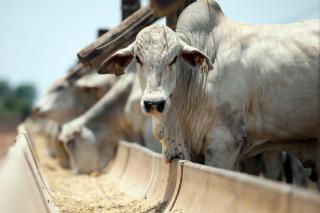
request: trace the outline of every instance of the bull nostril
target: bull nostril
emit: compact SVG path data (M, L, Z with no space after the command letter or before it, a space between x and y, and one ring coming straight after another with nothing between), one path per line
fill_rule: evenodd
M146 111L146 112L150 112L152 108L152 102L150 101L144 101L144 107Z
M76 143L74 139L71 139L67 141L66 144L69 149L72 150L75 148Z
M158 111L161 113L163 112L165 105L165 101L160 101L155 103L157 110Z

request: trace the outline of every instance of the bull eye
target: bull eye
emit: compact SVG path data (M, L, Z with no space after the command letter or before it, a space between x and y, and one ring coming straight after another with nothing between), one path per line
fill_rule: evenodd
M137 62L138 63L142 66L143 63L142 62L140 58L136 55L135 58Z
M169 63L169 66L173 65L176 61L177 60L177 56L175 56L175 58L171 61L173 62Z

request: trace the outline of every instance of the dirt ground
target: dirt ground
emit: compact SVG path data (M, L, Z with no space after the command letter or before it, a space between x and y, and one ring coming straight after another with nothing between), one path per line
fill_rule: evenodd
M125 192L125 188L121 188L119 182L106 174L96 175L74 175L68 170L61 168L56 160L49 157L45 154L44 140L38 137L35 141L37 153L44 175L47 180L51 190L54 204L58 207L61 212L105 212L116 213L141 212L145 213L154 212L161 212L164 206L160 201L156 202L151 202L145 199L136 199L127 195Z
M9 130L11 131L1 132L0 130L0 156L6 151L9 146L13 144L15 140L15 136L17 135L16 130Z
M0 118L0 156L4 153L7 148L14 143L16 135L17 135L17 126L19 125L20 121L16 119L2 120L4 119Z

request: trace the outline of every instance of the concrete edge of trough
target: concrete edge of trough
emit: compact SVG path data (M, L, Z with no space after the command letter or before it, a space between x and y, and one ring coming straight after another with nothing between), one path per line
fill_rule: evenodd
M58 212L57 208L53 205L49 190L38 166L38 161L31 141L24 126L20 125L18 128L18 134L15 140L15 144L8 149L4 157L1 159L0 172L1 181L0 182L0 190L3 197L0 201L0 212L9 212L7 213L22 212L29 213Z
M136 192L140 190L139 197L143 196L155 200L160 200L166 203L165 212L177 211L181 210L184 212L205 212L213 209L228 212L298 212L320 212L320 195L315 192L309 191L293 186L253 176L246 174L207 166L193 163L188 161L176 160L167 165L162 158L161 154L155 153L142 146L133 143L121 142L119 146L125 146L129 148L129 157L128 161L140 161L131 168L127 178L133 178L132 184L133 188L138 186L139 176L145 169L152 170L153 175L146 171L148 184L144 184L142 189L135 188ZM137 153L144 155L143 160L136 158ZM126 187L130 188L130 184L128 181ZM149 161L147 166L145 161Z

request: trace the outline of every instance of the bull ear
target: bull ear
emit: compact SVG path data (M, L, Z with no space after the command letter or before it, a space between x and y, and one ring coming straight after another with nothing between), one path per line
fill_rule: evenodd
M117 76L124 74L124 72L128 65L129 65L133 58L133 51L134 43L133 43L126 48L119 50L111 56L104 61L98 70L98 73L101 74L114 74Z
M210 58L205 54L199 50L184 43L183 46L181 56L184 61L190 66L194 69L204 72L208 72L208 71L213 69L213 65Z

